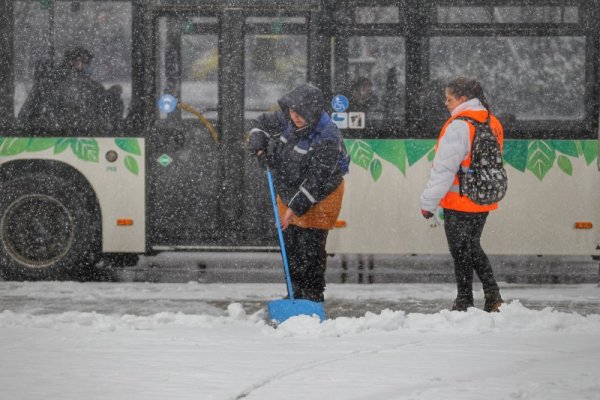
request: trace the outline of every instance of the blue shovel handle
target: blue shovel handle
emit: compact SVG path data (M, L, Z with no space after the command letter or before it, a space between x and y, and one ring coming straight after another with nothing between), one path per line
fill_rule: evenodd
M293 301L294 299L294 295L289 269L285 247L283 235L278 211L275 191L272 174L268 167L266 172L268 178L270 193L274 211L275 218L278 234L282 258L283 261L288 293L290 300Z

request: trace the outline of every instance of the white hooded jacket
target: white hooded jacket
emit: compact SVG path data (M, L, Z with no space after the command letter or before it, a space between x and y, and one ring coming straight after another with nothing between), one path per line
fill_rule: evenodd
M455 176L459 169L461 163L468 155L471 147L469 129L468 123L462 120L454 120L447 126L444 134L438 144L429 179L421 195L420 201L422 210L433 212L450 189L454 182ZM452 112L452 116L467 110L481 111L486 109L477 98L473 98L457 106Z

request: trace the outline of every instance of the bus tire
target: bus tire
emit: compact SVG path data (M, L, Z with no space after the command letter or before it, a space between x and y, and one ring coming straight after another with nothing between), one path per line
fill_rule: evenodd
M31 280L86 279L86 275L97 259L100 249L100 217L94 193L89 187L83 188L76 182L46 173L26 173L2 183L2 196L0 196L0 276L8 280Z

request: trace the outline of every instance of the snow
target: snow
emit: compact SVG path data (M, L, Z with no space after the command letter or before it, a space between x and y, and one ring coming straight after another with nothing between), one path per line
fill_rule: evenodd
M292 318L276 328L264 320L264 302L282 295L285 288L280 284L184 284L33 282L0 282L0 398L5 399L259 399L263 400L282 399L374 400L387 399L600 399L600 383L596 377L600 364L600 288L594 285L502 285L506 303L499 314L489 314L475 308L463 313L444 311L454 295L453 284L422 284L328 285L325 303L346 305L325 322L307 316ZM424 301L438 302L438 311L431 313L410 312L411 304ZM584 304L583 313L557 311L552 304ZM360 313L355 306L380 301L388 308ZM523 304L536 304L536 310Z

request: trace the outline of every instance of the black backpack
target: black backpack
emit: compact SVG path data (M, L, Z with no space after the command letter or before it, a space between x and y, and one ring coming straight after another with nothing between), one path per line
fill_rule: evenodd
M485 123L481 123L471 118L465 117L459 117L455 119L463 120L471 124L475 127L475 132L471 148L471 163L468 170L461 166L458 173L459 183L459 192L461 196L466 196L475 203L482 205L487 205L495 203L503 199L507 190L507 173L503 166L502 154L498 140L491 130L489 123L489 116Z

